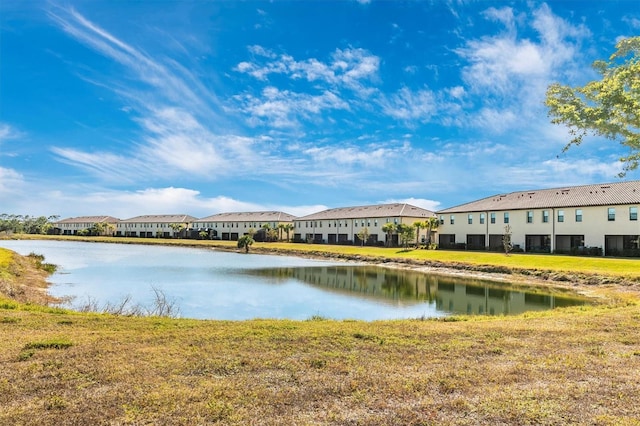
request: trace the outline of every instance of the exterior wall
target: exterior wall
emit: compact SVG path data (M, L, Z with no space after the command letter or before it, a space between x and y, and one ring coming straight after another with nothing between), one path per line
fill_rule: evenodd
M338 219L312 220L294 220L294 232L297 240L304 242L308 240L318 243L343 244L354 244L356 240L356 235L366 227L370 236L367 243L370 245L384 245L387 235L382 229L385 224L390 223L410 225L417 221L424 221L424 218L414 217L384 217L380 218L360 218ZM420 232L420 238L426 236L426 230L422 229ZM435 235L435 230L431 232Z
M76 235L78 232L92 228L96 222L84 222L62 223L59 222L55 224L55 227L59 229L59 233L62 235ZM117 224L113 222L106 222L114 227L114 234Z
M505 226L510 225L512 234L512 244L528 251L532 250L531 242L539 240L533 236L549 236L551 251L571 249L572 244L582 247L597 247L605 249L607 236L640 236L640 221L637 214L638 205L619 205L617 206L602 206L535 209L525 210L453 213L438 213L441 223L437 233L444 235L455 234L455 244L466 244L469 235L485 235L486 248L490 246L490 241L497 241L490 236L502 236L505 232ZM622 238L608 238L608 245L621 245ZM609 220L609 208L615 209L615 220ZM635 220L630 217L630 208L636 209ZM548 222L543 222L544 212L548 212ZM581 212L581 221L578 220L577 210ZM508 223L505 223L505 213L508 213ZM495 223L492 223L492 213L495 214ZM479 218L484 213L484 224ZM471 223L468 222L471 214Z
M288 224L293 222L267 221L262 222L248 221L200 221L192 223L195 230L209 230L210 234L210 238L226 240L236 240L240 237L248 233L251 228L256 232L261 230L263 225L269 224L272 229L277 229L280 224ZM281 238L287 238L286 231L282 231L282 235ZM289 234L290 238L293 238L294 230L291 230Z
M121 222L117 225L116 232L117 236L158 237L173 237L175 231L170 227L170 223L154 222L145 223L143 222L139 223L135 222L133 223Z

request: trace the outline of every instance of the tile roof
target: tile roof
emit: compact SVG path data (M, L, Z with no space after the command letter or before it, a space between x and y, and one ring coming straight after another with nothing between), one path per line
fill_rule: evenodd
M513 192L506 194L500 194L446 209L438 211L438 213L449 213L495 211L568 207L580 207L614 205L640 204L640 181L623 182L577 186L547 189Z
M295 219L298 221L305 220L319 220L342 219L391 217L416 217L421 218L434 217L435 213L431 211L408 204L404 203L396 203L392 204L384 204L363 206L347 207L330 209L326 210Z
M189 215L179 214L177 215L147 215L139 216L124 220L119 221L122 223L187 223L191 223L198 220L194 217Z
M81 216L79 217L72 217L63 219L54 223L58 224L62 224L85 223L99 223L103 222L110 223L115 223L121 221L115 217L107 216Z
M295 218L295 216L282 212L276 211L260 211L258 212L238 212L222 213L216 214L203 218L197 220L198 223L203 222L292 222Z

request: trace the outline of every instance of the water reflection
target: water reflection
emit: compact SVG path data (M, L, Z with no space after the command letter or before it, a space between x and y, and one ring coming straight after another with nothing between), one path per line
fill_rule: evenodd
M394 305L401 303L405 305L429 303L435 302L436 309L443 313L466 314L509 315L532 311L538 311L567 306L582 305L589 303L588 299L575 294L543 292L533 288L516 286L480 280L441 276L406 270L364 266L322 266L320 267L287 267L244 270L243 274L258 276L266 278L275 283L280 282L284 283L291 279L298 280L312 286L326 291L353 295L357 294L361 298L375 299L379 303Z

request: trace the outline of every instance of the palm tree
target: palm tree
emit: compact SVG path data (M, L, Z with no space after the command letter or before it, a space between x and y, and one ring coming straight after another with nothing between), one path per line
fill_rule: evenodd
M290 241L290 231L294 230L294 225L291 223L287 223L284 228L286 232L287 236L287 241Z
M182 223L171 223L168 225L174 232L174 236L175 238L177 233L178 235L182 230L186 228L186 225Z
M391 247L393 233L396 231L396 224L390 222L385 224L381 227L382 231L386 233L387 237L386 239L385 246L390 247Z
M261 228L264 232L264 240L267 241L268 241L270 235L271 225L268 223L266 223L262 225Z
M416 242L415 246L417 250L419 248L419 244L420 230L427 227L426 221L417 221L412 224L416 229Z
M440 223L437 217L431 217L425 220L427 232L427 237L426 241L427 247L428 248L431 243L431 241L432 231L436 230L438 227Z
M250 234L246 234L244 235L238 239L237 243L237 247L239 248L243 248L245 249L245 253L249 253L249 248L255 241Z
M286 224L282 223L279 223L277 227L278 228L278 232L279 236L278 237L280 242L282 239L283 232L286 228Z

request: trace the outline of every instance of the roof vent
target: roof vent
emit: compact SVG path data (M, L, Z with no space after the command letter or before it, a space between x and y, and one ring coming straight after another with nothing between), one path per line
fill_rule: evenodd
M610 188L610 186L601 186L602 189L606 189Z

